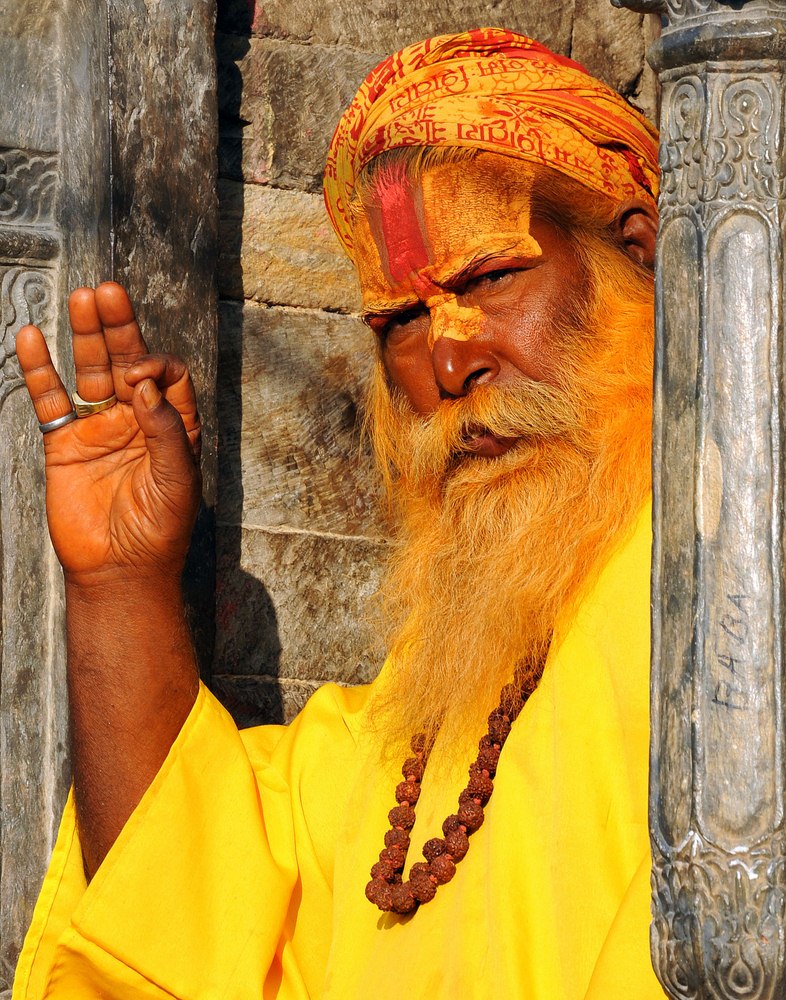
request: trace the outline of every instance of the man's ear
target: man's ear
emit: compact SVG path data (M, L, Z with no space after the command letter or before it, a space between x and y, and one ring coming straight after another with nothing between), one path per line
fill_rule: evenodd
M629 256L634 260L650 269L654 269L655 246L658 224L658 215L656 207L652 202L637 198L627 200L621 204L612 226Z

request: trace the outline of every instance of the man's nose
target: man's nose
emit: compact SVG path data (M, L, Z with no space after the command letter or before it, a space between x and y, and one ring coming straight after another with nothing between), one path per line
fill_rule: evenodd
M435 342L432 351L432 362L435 379L441 395L457 398L467 395L475 385L486 384L493 381L500 372L500 365L495 355L474 338L466 340L458 340L443 336Z

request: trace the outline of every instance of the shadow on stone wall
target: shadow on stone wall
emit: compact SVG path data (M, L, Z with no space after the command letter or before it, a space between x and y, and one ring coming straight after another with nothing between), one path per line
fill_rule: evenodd
M242 291L240 299L223 297L219 303L219 341L217 387L222 387L217 404L219 468L216 537L216 630L219 640L215 651L210 686L240 727L284 721L284 709L278 678L281 649L276 610L264 583L242 568L242 547L244 496L240 440L243 412L241 385L243 352ZM217 31L233 35L232 59L222 47L217 47L219 83L219 175L242 182L236 186L240 203L234 226L230 223L222 227L222 269L225 276L224 287L243 289L243 273L241 258L244 179L242 161L243 130L249 123L242 118L243 76L237 64L249 52L253 5L218 1ZM253 697L245 695L244 675L251 672L245 665L251 649L267 683L254 685Z

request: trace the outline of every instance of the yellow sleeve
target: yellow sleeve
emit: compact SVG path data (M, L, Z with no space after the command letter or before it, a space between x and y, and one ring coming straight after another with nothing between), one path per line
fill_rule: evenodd
M72 800L67 804L53 856L18 966L12 1000L47 998L221 998L261 996L297 1000L318 991L324 971L332 919L332 844L342 812L333 776L352 767L354 738L347 711L365 696L329 685L319 691L292 727L265 727L242 735L217 701L204 688L161 769L90 884L86 886Z

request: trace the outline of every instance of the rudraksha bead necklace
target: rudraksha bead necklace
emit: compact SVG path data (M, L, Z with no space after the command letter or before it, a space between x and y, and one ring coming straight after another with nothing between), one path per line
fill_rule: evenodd
M422 852L426 860L412 865L408 881L402 879L410 841L410 832L415 822L415 810L429 749L422 733L411 740L412 757L407 759L402 768L403 781L397 785L395 795L398 804L388 815L391 825L384 838L385 846L371 870L371 880L366 887L366 897L381 910L407 914L434 898L438 886L450 881L456 872L456 864L467 854L469 838L484 822L484 809L493 791L493 782L502 748L518 715L537 685L537 678L517 669L513 683L503 687L499 706L488 716L488 733L480 740L478 756L470 767L468 784L458 797L459 807L456 813L447 817L442 826L443 837L433 838L425 843Z

